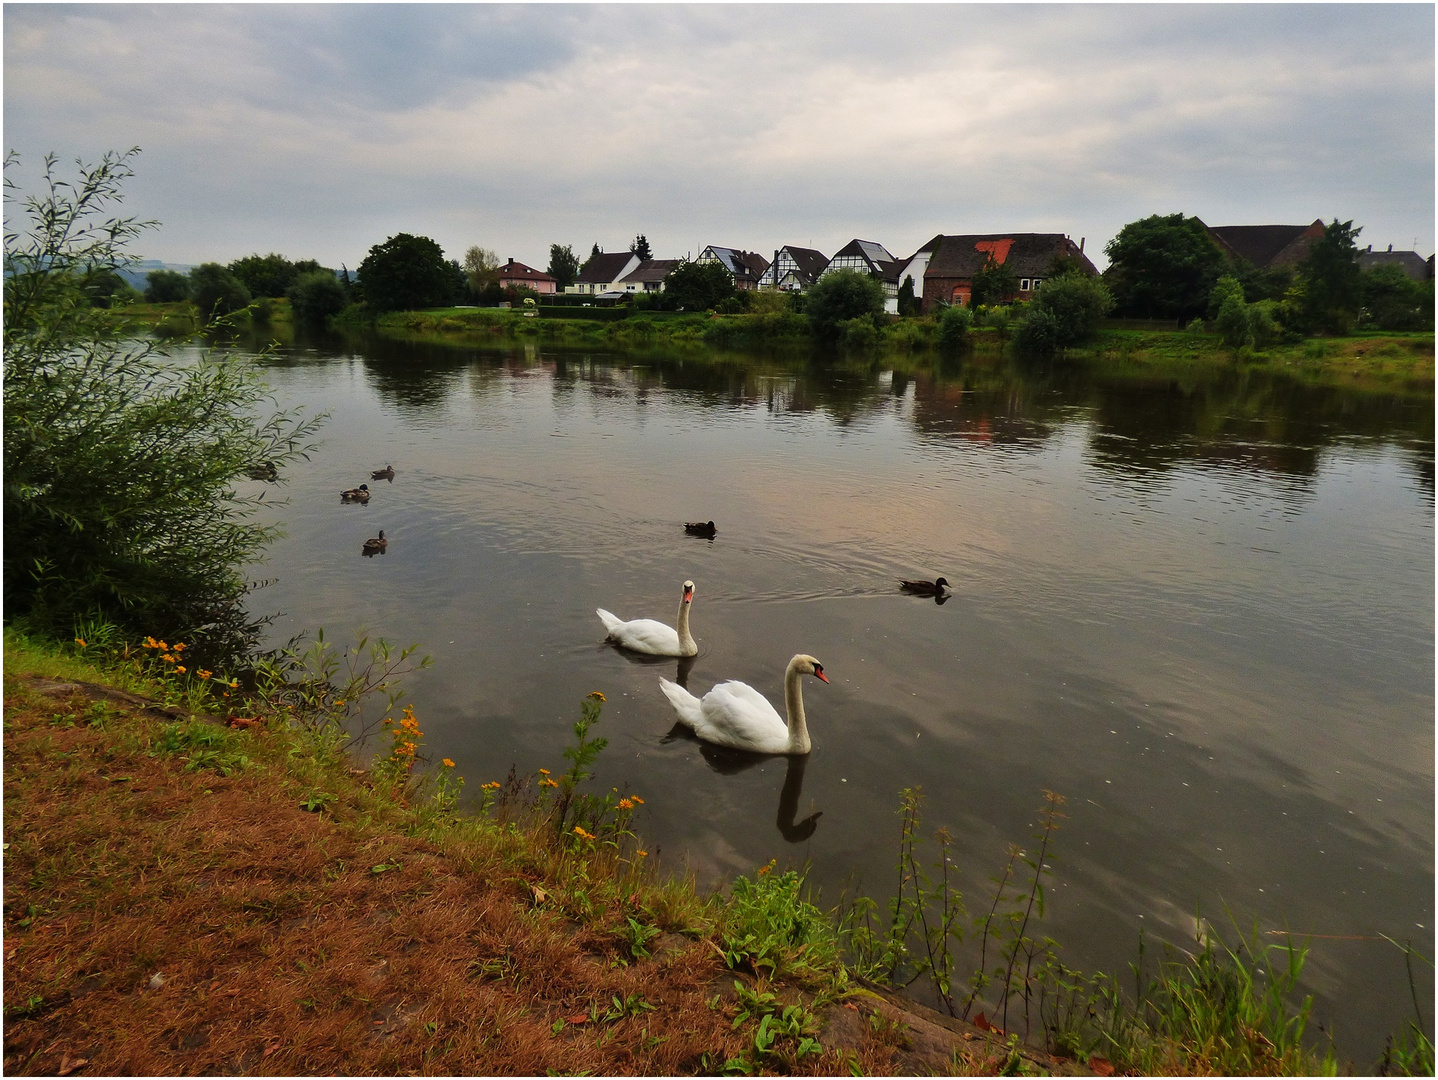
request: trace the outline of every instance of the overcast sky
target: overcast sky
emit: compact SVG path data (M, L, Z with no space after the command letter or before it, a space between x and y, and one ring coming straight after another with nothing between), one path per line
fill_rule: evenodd
M164 223L137 246L141 255L187 264L271 252L354 268L371 246L402 230L434 237L453 258L475 243L543 269L551 243L620 250L643 231L658 258L684 256L712 243L769 253L786 242L833 252L853 237L878 241L903 258L937 232L1065 231L1096 257L1124 223L1155 213L1194 213L1213 225L1355 220L1363 243L1434 252L1435 13L1432 5L716 5L42 5L4 4L4 143L22 155L21 180L34 174L45 151L93 160L108 149L143 148L125 210Z

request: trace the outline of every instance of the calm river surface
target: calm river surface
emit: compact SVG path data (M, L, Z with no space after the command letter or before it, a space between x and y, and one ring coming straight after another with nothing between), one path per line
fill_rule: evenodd
M828 904L848 885L885 897L894 879L900 788L923 786L927 829L950 827L971 910L982 909L1009 841L1028 843L1045 788L1067 797L1044 924L1071 965L1127 973L1139 939L1191 942L1195 913L1313 936L1306 981L1342 1051L1366 1069L1411 1009L1402 955L1381 933L1434 953L1434 416L1432 399L1348 394L1259 377L1140 382L1061 368L956 363L912 378L877 366L508 349L481 351L379 343L355 346L294 346L263 362L281 402L331 412L321 451L293 469L278 518L288 530L258 573L278 580L253 598L256 614L278 611L273 640L320 627L342 642L364 629L433 654L435 666L406 681L432 758L453 757L471 789L510 770L558 769L584 694L605 692L599 779L645 796L638 826L651 851L712 887L768 861L805 865ZM594 608L673 621L683 579L698 583L691 624L702 650L686 676L692 691L738 677L782 705L782 669L796 651L817 655L832 683L804 682L814 750L807 762L722 757L670 732L675 718L657 683L679 663L642 661L607 646ZM365 506L341 506L338 495L390 461L398 474ZM955 587L947 604L900 595L895 579L941 575ZM391 544L385 557L362 559L359 546L383 527ZM685 536L681 521L713 518L715 540ZM1422 969L1419 992L1431 1026L1432 969Z

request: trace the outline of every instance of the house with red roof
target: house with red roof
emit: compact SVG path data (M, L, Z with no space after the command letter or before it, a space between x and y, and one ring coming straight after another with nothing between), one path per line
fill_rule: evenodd
M1076 244L1065 234L1021 233L994 234L938 235L923 247L909 263L912 267L922 253L929 253L922 274L922 312L927 313L940 303L969 306L974 276L992 259L998 264L1006 266L1018 281L1017 300L1029 300L1049 272L1056 259L1074 261L1088 273L1097 274L1097 269L1083 253L1083 240Z
M496 279L502 288L523 286L541 295L555 294L558 290L557 279L510 258L505 265L496 271Z

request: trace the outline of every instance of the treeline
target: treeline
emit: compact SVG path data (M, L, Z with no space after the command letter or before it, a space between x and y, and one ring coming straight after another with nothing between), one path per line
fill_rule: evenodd
M186 273L162 269L149 272L143 298L149 303L193 302L203 314L225 316L244 309L257 301L288 298L296 318L317 323L343 310L353 299L353 287L346 268L338 272L311 260L291 261L280 254L253 254L227 264L203 263ZM112 270L108 274L124 283Z
M1197 319L1217 330L1231 347L1261 347L1277 341L1295 341L1314 334L1344 335L1360 328L1390 331L1431 330L1434 326L1434 282L1416 280L1395 264L1385 263L1365 271L1361 267L1356 239L1362 229L1334 218L1304 260L1294 265L1260 269L1221 250L1200 218L1173 214L1152 216L1126 225L1104 249L1111 263L1102 275L1115 301L1116 316L1168 320L1189 325Z

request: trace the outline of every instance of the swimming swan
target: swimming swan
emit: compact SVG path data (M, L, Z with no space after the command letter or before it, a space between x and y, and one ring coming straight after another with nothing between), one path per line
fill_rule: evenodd
M828 683L821 664L812 656L800 654L791 658L785 675L786 723L764 696L743 682L731 681L717 684L701 700L665 678L660 679L661 688L677 712L680 722L691 728L699 738L720 745L759 753L778 754L807 754L811 748L802 698L801 676L811 674Z
M606 627L608 639L625 648L642 653L664 656L691 657L697 655L698 647L689 630L689 613L695 587L693 581L683 582L683 592L677 615L677 630L655 620L643 619L624 621L605 609L596 609L597 614Z

